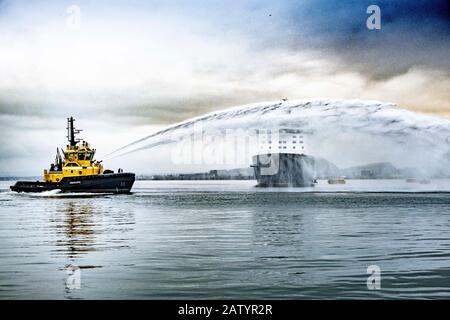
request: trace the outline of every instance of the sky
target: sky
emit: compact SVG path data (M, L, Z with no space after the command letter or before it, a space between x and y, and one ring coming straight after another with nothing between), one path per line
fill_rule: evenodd
M363 0L337 1L331 0L263 1L117 1L44 1L0 0L0 175L34 175L49 164L57 146L65 146L65 118L73 114L84 131L84 136L103 154L164 127L205 113L237 105L271 100L315 98L372 99L396 103L403 108L450 118L450 2L441 0L414 1L398 0ZM368 5L379 5L381 12L381 30L369 30L366 25ZM150 160L140 171L167 171L162 156Z

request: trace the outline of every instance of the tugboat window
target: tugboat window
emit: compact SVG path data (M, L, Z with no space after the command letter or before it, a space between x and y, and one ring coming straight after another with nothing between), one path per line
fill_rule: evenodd
M85 153L78 153L78 159L81 160L85 160Z

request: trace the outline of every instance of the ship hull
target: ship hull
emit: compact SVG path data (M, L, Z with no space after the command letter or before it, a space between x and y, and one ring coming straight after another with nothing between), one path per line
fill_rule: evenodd
M59 183L55 183L24 181L18 181L15 185L10 187L11 190L17 192L42 192L54 190L61 190L61 192L73 192L80 193L78 192L97 193L114 193L118 194L123 193L130 193L132 187L135 181L135 173L114 173L109 174L74 177L64 177Z
M256 185L259 187L314 187L314 182L315 162L313 157L300 154L278 153L272 154L262 154L253 156L253 167L258 184Z

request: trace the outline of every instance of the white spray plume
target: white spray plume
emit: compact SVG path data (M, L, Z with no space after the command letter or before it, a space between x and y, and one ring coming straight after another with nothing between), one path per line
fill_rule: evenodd
M129 144L107 155L109 157L115 157L158 146L176 142L184 137L192 134L194 127L200 124L204 133L231 130L297 128L307 133L307 153L313 156L321 157L340 165L357 165L371 162L388 161L400 167L412 167L420 169L422 174L431 175L448 175L450 171L450 121L444 118L416 113L399 108L395 104L376 101L348 100L316 99L312 100L282 101L251 104L211 113L179 123Z

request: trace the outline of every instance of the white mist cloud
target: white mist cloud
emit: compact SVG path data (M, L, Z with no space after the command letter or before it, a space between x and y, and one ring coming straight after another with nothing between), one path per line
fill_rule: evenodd
M268 19L269 6L266 12L259 10L249 13L245 7L231 9L229 18L219 18L218 9L208 11L198 6L185 12L175 6L127 6L119 2L94 4L81 2L81 25L79 31L67 27L67 4L38 2L31 4L24 2L10 3L0 19L0 102L3 113L27 113L31 110L37 113L58 115L94 109L106 115L110 113L145 118L145 122L160 123L171 123L208 111L230 105L283 97L300 98L320 96L340 98L371 98L392 101L417 110L446 113L450 110L448 84L449 79L448 70L441 71L412 68L409 72L385 81L373 82L368 71L366 75L342 65L339 57L308 47L294 49L274 40L276 35L283 37L282 23L274 19ZM238 17L246 18L239 29ZM436 74L442 80L435 86Z
M374 80L369 71L361 73L361 68L352 68L334 51L307 45L315 34L296 34L301 45L293 46L289 37L280 4L252 1L241 3L182 5L178 2L161 3L157 2L127 4L120 1L77 1L81 11L81 24L79 29L73 30L67 26L67 8L73 2L39 1L5 1L0 8L0 117L3 161L20 161L20 168L26 168L29 173L39 170L51 160L56 140L60 146L64 137L59 128L64 126L65 116L74 115L83 127L92 123L90 134L99 139L96 147L106 152L148 134L149 124L159 127L233 105L268 100L320 97L374 99L394 102L406 108L445 115L450 115L449 70L438 70L424 66L413 66L405 73L381 80ZM35 153L42 154L42 160L36 164ZM41 151L34 148L38 142L45 146ZM165 165L163 160L154 163L155 167ZM22 130L21 124L27 124L26 130ZM376 67L372 64L365 70Z

